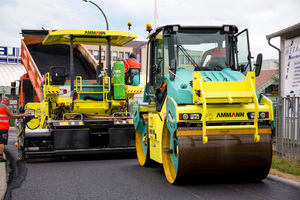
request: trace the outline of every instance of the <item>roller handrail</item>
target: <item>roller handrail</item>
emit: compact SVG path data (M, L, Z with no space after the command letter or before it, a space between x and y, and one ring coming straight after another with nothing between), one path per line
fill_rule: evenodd
M245 77L247 78L243 80L245 81L249 81L249 87L251 93L251 97L254 103L254 113L255 111L254 124L252 125L234 125L214 126L206 126L207 102L206 91L204 90L203 81L201 78L201 74L199 77L195 76L194 79L198 82L200 87L200 92L201 90L199 97L197 97L194 103L198 104L202 104L203 108L203 117L202 119L203 123L202 127L203 133L203 144L206 144L208 141L207 134L207 130L211 130L230 129L255 129L254 132L254 139L255 143L260 141L260 137L258 134L258 123L259 107L258 98L257 98L254 84L253 80L254 78L253 76ZM226 92L227 99L228 103L233 103L233 101L232 96L230 92ZM220 97L222 96L220 93ZM213 97L216 98L218 97Z
M80 115L81 117L81 122L83 119L83 114L81 113L66 113L64 114L63 115L63 121L65 121L65 115Z

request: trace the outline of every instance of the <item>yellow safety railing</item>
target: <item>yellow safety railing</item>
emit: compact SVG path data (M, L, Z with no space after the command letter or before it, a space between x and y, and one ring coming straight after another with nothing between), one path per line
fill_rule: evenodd
M106 76L103 77L103 81L102 90L101 92L83 92L82 89L82 77L80 76L76 76L76 84L75 88L76 90L78 95L78 99L80 99L80 95L83 94L103 94L103 108L106 102L109 102L112 101L107 99L107 95L110 91L111 87L110 86L110 77ZM78 89L79 87L79 91Z
M202 93L203 97L204 97L202 102L203 104L203 144L206 144L208 141L208 137L206 135L206 131L207 129L206 124L206 120L207 106L206 102L205 93L203 87L202 80L200 79L195 79L199 81L199 83ZM202 75L199 72L200 76ZM197 103L196 101L195 103Z
M203 144L206 144L208 141L207 135L206 137L207 130L235 129L255 129L254 136L254 141L259 143L260 137L258 134L258 124L259 106L258 101L255 90L255 84L254 79L255 75L254 72L248 72L246 79L242 81L220 82L209 82L202 78L200 72L193 72L193 102L196 104L202 104L203 108L203 116L202 118L203 124L202 128L203 132ZM254 103L255 109L254 125L243 125L209 126L206 125L207 120L206 117L208 111L207 107L207 103L214 103L212 104L221 103L230 103L228 104L237 103Z
M50 80L49 76L50 76L49 72L45 74L45 83L43 93L43 97L44 95L43 99L47 98L46 97L47 91L48 91L48 87L50 84Z

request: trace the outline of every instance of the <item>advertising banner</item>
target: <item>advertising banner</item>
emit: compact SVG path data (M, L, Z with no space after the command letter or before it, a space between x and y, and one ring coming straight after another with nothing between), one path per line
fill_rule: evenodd
M300 97L300 37L295 38L291 39L285 41L285 58L284 56L285 62L284 70L285 86L285 90L283 94L285 96L289 95L292 96Z
M21 63L21 59L20 48L14 47L8 47L0 46L0 62L11 63Z

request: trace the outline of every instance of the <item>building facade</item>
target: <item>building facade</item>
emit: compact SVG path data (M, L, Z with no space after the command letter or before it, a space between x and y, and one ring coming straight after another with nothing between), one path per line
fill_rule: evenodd
M20 79L20 75L21 77L26 71L24 67L21 63L21 55L20 48L14 47L8 47L0 46L0 72L1 70L0 77L0 99L1 99L6 96L10 96L11 92L11 82L13 82Z
M146 49L147 42L145 41L132 41L127 44L121 47L113 46L111 48L111 62L113 66L113 63L119 60L125 60L129 58L130 53L134 52L137 56L137 60L141 63L141 72L146 73L147 52L147 47ZM84 45L88 50L93 57L98 61L99 61L99 46L97 45ZM101 45L101 63L102 61L104 67L106 68L107 66L107 56L108 58L107 51L107 46L105 45Z
M15 82L15 80L17 85L16 92L17 95L18 91L18 81L23 74L27 72L26 71L24 67L21 63L21 55L20 48L14 47L8 47L0 46L0 102L4 96L10 98L10 106L11 110L15 113L17 112L17 102L18 96L15 95L11 95L11 82ZM10 119L10 125L13 126L14 124L14 119Z
M268 97L274 102L276 102L276 99L278 95L279 74L278 70L279 70L278 64L278 60L276 59L270 59L266 60L263 60L262 65L261 73L260 74L256 79L256 90L258 95L263 94Z
M270 46L276 49L279 54L279 82L278 103L276 113L276 129L275 133L276 139L276 149L277 155L290 159L300 160L300 89L300 23L294 25L281 30L266 36ZM280 48L273 45L271 39L280 37Z

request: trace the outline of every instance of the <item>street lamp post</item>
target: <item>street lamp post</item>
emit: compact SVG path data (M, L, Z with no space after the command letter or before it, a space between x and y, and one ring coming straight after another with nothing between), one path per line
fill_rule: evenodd
M96 6L102 13L104 17L106 22L106 27L108 31L109 29L109 27L107 19L105 14L101 8L96 4L92 1L88 0L82 0L85 2L89 2Z
M110 78L111 76L111 42L110 37L108 37L106 38L108 43L107 46L107 74ZM107 31L109 30L108 20L107 19L105 14L101 8L96 4L92 1L88 0L82 0L85 2L89 2L96 6L102 13L104 17L105 18ZM102 68L103 66L101 62L101 45L99 45L99 57L98 55L99 60L99 64L97 68L99 68L99 67ZM107 97L109 101L110 99L111 101L111 92L109 92ZM109 109L111 106L111 102L109 102ZM99 69L98 69L96 70L98 71ZM98 81L98 76L97 79ZM99 70L103 70L101 69Z
M107 51L108 57L107 55L108 59L107 65L108 71L109 76L111 72L111 66L110 62L109 62L111 58L110 49L110 38L107 38L108 42ZM107 18L105 14L101 8L95 3L93 1L87 0L83 0L84 2L88 2L93 4L94 5L100 10L104 17L105 18L107 31L109 30L109 27ZM99 45L99 52L98 56L99 62L99 66L103 67L102 63L101 62L101 45ZM98 76L97 79L98 81Z

